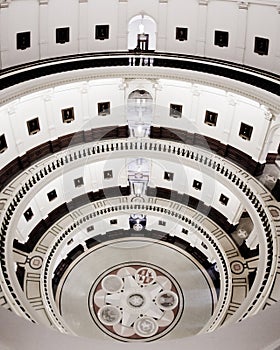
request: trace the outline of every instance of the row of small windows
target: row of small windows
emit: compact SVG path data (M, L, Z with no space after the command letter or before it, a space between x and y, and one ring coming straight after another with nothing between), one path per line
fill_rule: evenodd
M163 176L164 180L169 181L173 181L174 177L174 173L165 171ZM200 191L201 191L202 187L202 182L197 180L193 180L193 182L192 186L195 190ZM223 194L221 194L220 197L219 201L224 205L226 206L228 204L229 198Z
M269 39L261 37L255 37L254 40L254 52L260 55L268 55L269 45ZM228 47L229 45L229 32L225 31L215 30L214 33L214 44L215 46L224 47ZM188 28L180 27L176 27L176 40L181 41L187 41L188 39Z
M241 122L239 132L239 136L243 139L249 141L251 138L253 130L253 127L245 123ZM212 111L206 110L204 119L204 123L210 126L211 126L215 127L217 123L218 117L218 113ZM182 116L182 111L183 107L182 105L174 104L170 104L169 115L171 117L177 118L181 118Z
M84 185L84 177L74 178L73 183L75 188L78 188ZM47 195L48 201L51 202L57 198L58 197L57 193L55 189L54 189L47 193ZM27 222L31 220L34 215L31 208L28 208L23 214ZM113 171L111 170L107 170L103 172L103 175L104 179L109 179L113 178Z
M31 220L33 218L34 214L30 206L23 214L24 217L27 222ZM57 197L57 193L55 189L47 193L47 195L49 202L54 201ZM220 203L226 206L227 206L229 199L228 197L223 194L221 194L219 200ZM194 180L193 185L197 190L201 190L202 186L201 182L197 180ZM75 179L74 181L76 188L77 181L81 184L78 186L80 186L84 183L82 178L78 178L80 179ZM166 226L166 222L162 220L159 220L158 224L161 226ZM116 225L117 223L117 219L111 219L110 222L111 225ZM94 230L93 224L87 228L87 232Z
M27 128L29 135L33 135L39 132L40 130L40 125L39 118L37 117L35 118L30 120L26 122ZM70 123L75 120L74 107L70 107L70 108L63 109L61 110L62 120L63 123ZM110 102L101 102L97 104L98 114L100 116L105 116L110 114ZM0 153L2 153L8 148L6 139L4 134L3 134L1 135L0 136Z
M17 50L24 50L31 47L31 34L30 30L25 32L21 32L16 34L16 44ZM254 37L254 52L260 55L268 55L269 45L269 39L261 37ZM229 32L225 31L215 30L214 33L214 45L221 47L229 47ZM65 27L61 28L56 28L55 32L56 44L64 44L70 41L70 27ZM109 25L95 25L95 40L104 40L109 39ZM188 28L184 27L176 27L175 39L179 41L188 41Z
M31 34L30 30L25 32L20 32L16 34L16 46L17 50L24 50L30 47L31 47ZM70 27L64 27L62 28L56 28L55 33L55 39L57 44L64 44L68 42L70 42ZM109 39L109 25L96 25L95 28L95 39L98 40L102 40Z
M239 132L239 136L243 139L249 141L251 138L253 130L253 127L245 123L241 122ZM39 118L35 118L26 122L29 135L34 135L40 131L40 127ZM72 106L71 108L63 109L62 112L62 117L63 123L70 123L75 120L74 113L74 109ZM218 115L216 112L206 111L205 116L204 123L210 126L216 126ZM98 109L98 115L103 116L110 114L110 102L100 103ZM172 105L171 103L170 111L171 109L170 116L177 118L182 116L182 105ZM8 147L6 139L5 134L1 134L0 137L0 154L7 150Z
M253 127L245 123L241 122L240 126L239 135L242 139L246 140L250 140L253 132ZM74 107L69 107L71 108L61 109L62 119L62 123L70 123L75 120ZM33 119L26 122L29 135L34 135L40 131L40 126L39 117ZM210 126L216 126L218 117L218 113L207 110L206 109L204 123ZM98 116L105 116L110 114L110 102L99 102L98 105ZM170 104L170 111L169 116L176 118L182 118L182 110L183 106L175 104ZM0 137L0 153L3 153L8 147L6 139L3 133Z

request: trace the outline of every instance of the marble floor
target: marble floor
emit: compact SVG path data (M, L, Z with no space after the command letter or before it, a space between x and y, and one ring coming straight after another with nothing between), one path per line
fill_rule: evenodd
M69 272L59 285L57 296L57 303L67 326L73 334L93 338L106 339L111 338L126 341L150 341L164 337L164 339L180 338L196 334L201 331L211 318L216 301L216 292L210 279L203 267L198 265L188 253L166 242L152 240L147 238L125 238L100 245L88 251L78 259L74 266L70 266Z

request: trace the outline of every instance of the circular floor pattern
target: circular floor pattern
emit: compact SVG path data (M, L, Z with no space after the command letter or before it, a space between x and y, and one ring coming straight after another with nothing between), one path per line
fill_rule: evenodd
M164 337L165 340L189 336L199 333L211 319L217 300L215 288L207 272L185 251L169 243L142 237L144 238L125 238L112 241L96 246L82 255L75 261L59 284L56 296L56 302L66 326L72 334L99 339L116 339L129 342L146 341L151 341Z
M138 263L123 264L108 271L100 276L94 284L89 297L89 306L94 320L98 326L110 335L118 339L133 340L147 340L151 338L156 339L169 331L179 320L183 309L183 296L177 282L163 270L158 267L152 266L145 263L141 264Z

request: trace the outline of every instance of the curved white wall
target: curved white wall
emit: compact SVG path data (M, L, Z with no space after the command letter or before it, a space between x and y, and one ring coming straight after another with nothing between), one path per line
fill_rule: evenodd
M157 25L156 42L156 51L172 52L219 58L244 64L279 73L280 69L280 44L278 38L280 27L278 2L273 0L241 2L236 0L232 1L226 0L174 0L170 1L154 0L121 0L88 0L84 1L72 0L49 0L45 1L29 0L10 0L0 5L0 52L2 68L30 61L56 56L79 53L103 51L128 50L128 23L134 16L144 14L150 16L155 20ZM31 47L24 50L16 50L16 33L31 31ZM55 29L62 27L70 27L70 43L60 44L55 44ZM269 48L268 55L260 55L254 52L254 45L255 37L269 39ZM229 40L228 47L214 46L214 30L229 31ZM105 40L95 40L95 25L110 25L109 39ZM188 41L175 40L176 27L183 27L188 28Z
M244 151L256 161L261 163L265 162L267 152L277 152L279 140L275 137L265 152L261 152L266 139L266 133L274 126L277 121L271 119L270 113L257 102L234 94L230 94L223 90L179 81L162 79L157 80L157 84L153 81L137 79L127 80L123 85L123 79L117 78L114 79L99 79L64 85L23 96L6 105L0 106L0 135L5 134L8 147L6 151L0 154L1 165L4 166L18 156L22 155L29 150L49 140L54 140L61 136L82 130L87 130L104 126L127 124L126 107L128 97L130 92L136 89L145 89L150 92L153 98L154 108L152 124L155 125L179 129L208 136L225 144L229 144L239 150ZM241 121L253 127L251 140L244 140L239 135ZM218 113L217 126L211 126L204 123L206 109ZM35 118L39 118L40 130L37 134L29 135L26 122ZM70 123L63 123L61 109L74 107L75 119ZM110 101L111 115L103 116L98 116L97 103ZM179 104L183 106L182 118L174 118L169 116L170 104Z

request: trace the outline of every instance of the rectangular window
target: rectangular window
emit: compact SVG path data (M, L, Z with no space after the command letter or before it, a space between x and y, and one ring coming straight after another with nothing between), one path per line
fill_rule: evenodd
M98 115L101 116L105 116L110 114L110 102L99 102L98 105Z
M186 41L188 38L188 28L180 27L176 27L176 40L181 41Z
M27 121L27 126L29 135L33 135L39 132L40 131L40 127L39 120L38 118L34 118L34 119Z
M24 212L24 216L27 222L31 220L34 215L31 208L28 209Z
M118 219L111 219L110 222L111 225L116 225L118 221L116 220Z
M109 25L96 25L95 28L95 39L98 40L102 40L109 39Z
M250 140L251 138L252 133L253 129L253 127L242 122L241 123L239 134L239 136L245 140Z
M0 137L0 153L3 153L7 148L7 144L6 139L4 134L3 133Z
M109 179L113 178L113 171L111 170L107 170L105 171L104 172L104 179Z
M193 183L193 188L195 188L197 190L201 190L202 186L202 183L200 181L196 180L194 180Z
M63 123L71 123L74 119L74 108L72 107L70 108L63 109L61 110Z
M221 194L219 199L220 203L226 206L228 204L229 198L223 194Z
M214 44L215 46L224 47L228 47L229 37L229 33L225 31L221 31L217 30L214 33Z
M219 114L211 111L206 110L204 123L211 126L216 126L218 115Z
M177 118L181 118L182 116L182 107L183 107L182 105L174 104L170 104L170 110L169 115L172 117Z
M174 177L174 173L168 172L164 172L164 179L168 181L173 181Z
M51 192L47 193L48 200L51 201L53 201L56 197L57 199L57 195L56 190L52 190Z
M80 187L84 185L84 182L83 177L79 177L79 178L74 179L74 186L77 187L75 188Z
M24 50L30 47L31 45L31 32L29 31L27 32L21 32L16 34L16 46L17 50Z
M90 232L94 230L94 226L92 225L91 225L87 227L87 232Z
M65 43L70 41L70 29L69 27L65 27L63 28L56 28L56 43L61 44L65 44Z
M269 45L269 39L265 38L257 37L255 37L254 52L260 55L268 55Z
M158 224L161 226L166 226L166 222L162 220L159 220Z

